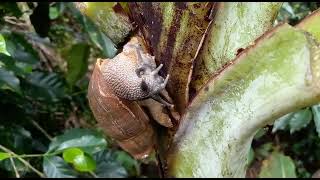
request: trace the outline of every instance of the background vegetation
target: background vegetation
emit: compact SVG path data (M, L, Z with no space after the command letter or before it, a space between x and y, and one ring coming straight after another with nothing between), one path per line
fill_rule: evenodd
M158 170L155 158L151 157L144 161L136 161L122 150L97 127L86 98L87 88L93 65L97 57L107 58L114 56L121 47L118 47L89 20L76 10L72 3L47 3L10 3L0 3L0 32L0 115L0 177L158 177ZM259 130L253 142L249 160L248 177L274 177L279 176L279 170L284 170L287 177L311 177L320 168L320 106L313 106L280 118L276 123ZM314 10L320 7L320 3L306 2L292 2L283 4L275 24L286 21L293 25Z

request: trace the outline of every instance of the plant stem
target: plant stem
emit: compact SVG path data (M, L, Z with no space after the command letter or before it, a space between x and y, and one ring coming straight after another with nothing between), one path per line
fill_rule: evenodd
M17 170L14 162L12 157L10 157L10 160L13 168L15 172L16 178L20 178L20 176Z
M88 172L95 178L100 178L92 171Z
M51 138L53 137L49 135L36 121L32 120L31 119L32 124L38 129L39 129L51 142L53 138Z
M28 162L22 158L18 155L16 154L12 151L8 149L0 144L0 149L1 149L6 152L9 153L14 156L19 160L26 166L28 167L37 174L41 177L44 178L45 176L44 174L35 168Z
M17 157L15 158L19 157L21 158L32 157L41 157L46 156L48 155L40 154L25 154L21 155L13 156L11 157Z

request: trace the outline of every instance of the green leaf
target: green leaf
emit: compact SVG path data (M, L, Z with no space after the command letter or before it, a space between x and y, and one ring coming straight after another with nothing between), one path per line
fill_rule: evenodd
M307 109L301 110L293 114L292 118L291 118L289 123L290 129L290 133L292 133L301 129L305 127L309 124L312 119L312 114L309 108Z
M10 55L9 52L7 52L5 41L4 37L0 34L0 53L3 53L7 55Z
M1 145L5 146L6 147L18 154L32 153L32 137L30 132L23 127L18 125L4 126L0 125L0 133Z
M26 83L24 88L24 92L29 96L40 101L45 101L50 102L57 101L65 96L65 94L64 85L62 80L59 75L55 73L37 72L33 72L26 77Z
M10 157L11 155L8 153L6 153L0 152L0 161L1 161Z
M274 133L279 130L283 130L289 127L289 124L292 117L294 113L289 113L285 115L275 121L273 126L272 133Z
M264 135L266 134L267 130L263 128L260 128L256 133L254 137L255 141L256 140L260 138Z
M48 157L44 157L43 160L43 168L45 175L49 178L73 178L77 177L77 172L72 169L61 157L55 156L50 156Z
M66 162L71 163L73 163L75 158L78 156L83 156L84 154L84 153L81 149L77 148L69 148L63 151L63 158Z
M22 162L15 158L12 159L15 165L16 170L18 171L21 176L22 176L28 172L32 171L29 169L31 168L29 168L22 163ZM7 158L2 161L1 161L0 165L1 169L3 169L9 172L14 173L15 171L15 169L13 168L11 160Z
M301 129L302 128L307 126L310 122L312 118L312 115L310 109L306 109L295 112L289 113L275 121L272 132L274 133L275 132L278 130L283 130L287 128L291 129L290 130L290 133L292 133Z
M21 93L20 84L20 80L16 77L12 71L9 71L5 69L0 67L0 89L10 89L18 93Z
M312 106L313 118L315 124L316 130L318 134L319 138L320 136L320 104Z
M253 161L255 157L255 155L254 151L252 147L250 147L250 148L247 160L247 166L251 166L250 165Z
M3 53L0 53L0 67L3 66L7 69L14 72L15 75L18 76L24 77L28 74L32 72L32 66L26 63L21 62L17 61L10 56Z
M59 17L59 15L60 15L57 7L50 7L49 10L49 17L52 21L53 20Z
M116 45L112 42L110 38L108 37L98 29L95 26L88 18L85 17L84 16L82 21L86 31L88 34L92 42L100 49L101 49L105 57L109 58L113 58L115 56L117 52Z
M73 45L69 51L66 57L68 70L66 76L67 81L70 85L74 85L79 79L83 77L83 76L86 72L88 67L88 59L90 52L90 46L87 44L83 43L79 43L74 45Z
M76 128L67 131L62 135L55 137L53 141L50 143L48 152L60 152L68 148L75 147L81 148L81 149L90 154L100 151L105 148L106 148L107 143L106 141L101 134L95 131L87 129L80 129Z
M14 16L19 17L23 14L22 13L19 8L18 9L17 3L15 3L8 1L10 2L1 2L0 5L0 17L4 17L5 15L8 16Z
M116 151L115 153L115 157L116 161L120 163L127 171L129 176L132 177L138 176L140 173L139 165L137 161L134 159L127 153L123 151Z
M96 167L95 174L100 178L123 178L128 177L128 173L127 173L125 168L123 167L122 167L120 163L116 161L115 156L115 154L110 150L104 150L94 154L94 158L97 164L97 169Z
M83 155L79 155L75 157L73 161L73 166L74 164L75 169L81 172L87 172L94 171L96 168L96 164L95 160L91 157L85 154L81 154Z
M261 171L260 172L259 177L262 178L295 178L296 176L295 167L294 163L290 157L277 152L273 152L268 159L264 160L262 163Z
M31 65L36 65L36 63L38 63L39 58L37 53L29 42L21 35L16 33L5 32L2 34L5 40L6 44L6 48L9 53L13 58L14 59L21 62L27 63Z
M116 46L109 37L108 37L100 30L99 30L91 20L85 16L84 16L70 3L68 7L75 17L83 26L85 30L88 34L91 40L95 46L102 50L103 54L106 58L113 58L116 54L118 50L117 50Z

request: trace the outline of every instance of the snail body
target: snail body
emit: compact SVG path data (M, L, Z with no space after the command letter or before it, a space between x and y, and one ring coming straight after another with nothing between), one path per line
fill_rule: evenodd
M159 92L164 89L169 79L169 74L165 79L158 75L158 71L159 72L163 65L161 64L156 68L154 57L148 54L143 53L142 48L137 45L128 44L124 48L123 54L120 54L114 58L102 64L102 73L106 83L109 85L112 90L118 97L123 98L129 100L142 100L148 98L152 98L157 101L165 105L172 106L158 96ZM135 55L137 57L131 57Z
M124 46L123 51L113 58L104 60L98 59L91 77L88 90L88 98L90 107L100 127L104 130L107 135L116 140L121 147L137 159L141 159L147 157L154 148L156 142L154 130L150 123L149 118L140 106L137 101L149 98L151 98L167 106L173 106L159 97L159 92L164 89L168 81L169 75L165 79L158 75L159 70L161 69L162 65L157 68L153 57L143 52L141 48L132 42Z

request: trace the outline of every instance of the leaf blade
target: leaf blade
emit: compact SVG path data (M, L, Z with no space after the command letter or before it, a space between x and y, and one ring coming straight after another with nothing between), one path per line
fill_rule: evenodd
M45 175L49 178L73 178L77 177L77 173L69 166L65 163L61 157L57 156L50 156L48 157L44 157L43 160L43 168Z
M316 130L318 134L319 138L320 136L320 105L318 104L319 105L315 105L311 107L312 109L313 117L316 128Z
M65 132L64 134L56 137L54 139L50 144L49 146L48 153L53 152L61 152L66 149L71 147L75 147L80 148L86 152L90 154L100 151L105 148L106 148L107 143L106 141L101 134L95 131L87 129L83 129L75 128Z
M10 157L12 156L8 153L6 153L0 152L0 161L1 161Z
M259 174L259 178L296 178L295 166L293 160L288 156L286 156L278 152L273 152L267 159L263 161L260 173Z
M88 59L90 52L90 47L88 44L84 43L77 43L72 46L68 52L67 56L66 54L67 67L68 71L67 69L66 79L67 81L70 85L74 85L79 79L83 77L83 76L86 72L88 67Z

